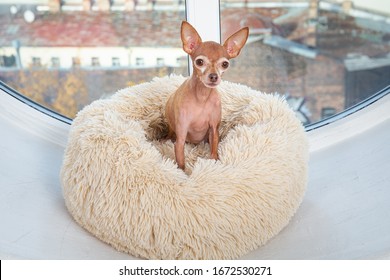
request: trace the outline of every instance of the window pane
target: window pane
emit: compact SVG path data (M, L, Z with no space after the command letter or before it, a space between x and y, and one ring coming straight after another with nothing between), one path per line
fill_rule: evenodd
M225 73L225 79L245 84L262 91L269 93L277 92L286 96L289 103L297 112L300 119L306 124L318 121L335 113L342 111L368 97L390 84L390 2L377 0L365 1L360 0L350 1L328 1L308 0L304 1L284 0L266 1L256 0L221 0L221 22L222 40L243 26L250 26L250 40L238 58L234 59L232 67Z
M0 80L37 102L60 113L73 118L80 109L96 99L110 95L122 88L150 80L156 76L164 76L172 73L187 75L188 68L184 53L181 48L180 33L180 22L185 19L185 2L180 0L161 0L157 1L141 0L137 1L129 0L92 0L28 0L26 1L16 1L14 5L0 3Z

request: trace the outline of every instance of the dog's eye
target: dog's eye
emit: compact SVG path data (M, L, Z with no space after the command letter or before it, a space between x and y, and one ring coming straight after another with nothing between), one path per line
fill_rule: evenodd
M225 61L222 63L222 67L226 69L229 67L229 62L227 61Z
M203 66L204 64L204 60L202 59L197 59L196 61L196 65L199 66Z

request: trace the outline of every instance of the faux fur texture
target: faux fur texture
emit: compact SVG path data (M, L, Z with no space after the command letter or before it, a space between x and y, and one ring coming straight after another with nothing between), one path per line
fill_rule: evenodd
M263 244L285 227L301 203L305 190L307 178L308 147L305 132L300 122L282 98L258 92L244 86L223 81L219 88L222 100L223 118L220 130L219 161L209 159L209 144L186 145L186 173L179 169L174 161L174 147L172 141L163 139L167 132L167 126L163 116L165 104L168 98L184 80L180 75L155 79L151 82L121 90L109 99L96 101L82 110L75 119L72 125L61 171L63 193L68 210L77 222L95 236L119 250L138 257L153 259L230 259L239 257Z

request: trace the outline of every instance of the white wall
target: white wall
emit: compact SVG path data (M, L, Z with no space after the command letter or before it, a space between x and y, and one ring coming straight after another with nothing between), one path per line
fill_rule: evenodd
M172 66L178 66L178 59L186 55L181 48L158 47L154 48L132 47L134 48L118 47L40 47L21 47L20 53L22 64L24 68L29 67L32 63L32 58L35 57L40 58L41 65L47 67L51 67L52 63L51 60L54 56L60 59L60 68L68 68L72 67L74 57L80 58L80 65L86 67L92 66L92 58L97 56L101 67L112 67L112 57L118 58L120 62L120 66L125 67L139 66L142 67L153 67L157 66L157 58L163 58L163 65ZM0 55L16 55L15 49L10 47L0 49ZM137 65L137 58L142 58L145 63L142 65Z

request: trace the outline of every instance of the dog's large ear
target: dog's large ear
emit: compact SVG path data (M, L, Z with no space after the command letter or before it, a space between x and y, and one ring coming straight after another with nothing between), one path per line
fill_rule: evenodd
M234 58L238 56L242 48L245 44L249 35L249 29L250 28L246 27L241 29L232 35L225 41L223 46L224 46L229 56L229 59Z
M192 25L185 21L183 21L181 27L181 39L183 43L183 48L185 52L191 55L200 45L202 42L201 38L195 29Z

